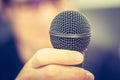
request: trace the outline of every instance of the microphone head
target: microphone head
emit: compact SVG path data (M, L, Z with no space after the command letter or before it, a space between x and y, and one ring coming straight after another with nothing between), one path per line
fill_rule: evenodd
M55 17L52 22L50 29L50 34L51 42L54 48L61 49L73 50L77 51L82 52L86 50L88 45L90 41L90 26L87 19L85 19L87 18L78 12L76 11L65 11L63 12L62 12Z

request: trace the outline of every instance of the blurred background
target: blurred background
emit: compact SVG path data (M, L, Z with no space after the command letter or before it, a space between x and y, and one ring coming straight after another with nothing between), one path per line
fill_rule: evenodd
M91 39L90 48L98 47L98 46L104 49L118 48L117 49L117 50L120 54L120 32L119 34L120 28L120 0L71 0L74 6L82 13L88 18L91 25L92 36ZM10 29L9 25L2 20L0 15L0 45L4 43L9 40L9 39L12 35L12 31Z
M74 3L77 8L79 8L80 12L81 12L86 15L86 18L87 16L91 25L92 37L91 44L89 45L93 46L98 45L103 47L108 48L112 46L113 47L117 45L119 46L120 41L120 37L119 33L120 29L120 0L73 0Z
M87 59L89 60L87 61L91 61L91 63L89 62L86 64L91 67L87 68L92 71L96 75L101 72L94 71L99 69L97 68L100 68L100 61L96 59L102 57L103 60L104 60L103 58L107 58L100 55L101 56L95 54L105 54L109 53L114 54L118 54L120 57L120 0L72 0L72 2L76 8L78 8L80 12L84 14L88 18L91 25L91 29L92 33L91 41L88 51L89 49L89 53L91 53ZM10 29L9 25L2 20L0 16L0 45L4 43L9 40L12 35L12 31ZM115 68L113 67L115 65L115 66L118 65L118 61L117 60L113 60L112 63L110 63L109 67L106 67L111 69ZM117 69L111 72L114 74L102 74L104 75L101 77L107 76L107 77L115 75L114 72L115 74L118 70ZM117 78L115 79L113 76L113 79L112 78L108 80L117 80L118 80ZM104 73L105 70L106 68L104 68L101 73ZM110 72L106 70L107 73L109 73ZM100 78L102 79L100 80L106 80L104 79ZM107 56L107 57L111 57L112 58L111 56ZM97 60L95 63L95 59ZM113 66L112 65L113 62L114 64ZM120 76L120 74L117 75L119 76ZM97 78L99 78L98 76ZM102 61L101 62L102 64Z
M119 47L120 39L119 33L120 29L120 0L72 0L73 4L74 2L75 7L77 7L80 11L81 12L87 16L91 25L92 34L92 38L91 43L90 45L93 46L97 45L102 46L107 48L113 46L111 47L118 45ZM7 41L11 35L11 31L9 25L8 26L5 22L1 20L1 16L0 19L0 44L1 44Z

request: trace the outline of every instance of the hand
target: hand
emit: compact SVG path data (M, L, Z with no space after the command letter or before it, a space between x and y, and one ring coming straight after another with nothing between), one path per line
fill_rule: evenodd
M83 55L81 53L74 51L64 50L56 49L52 49L48 48L50 49L42 49L37 52L25 65L17 77L16 80L94 80L94 78L93 74L88 71L85 70L81 68L75 67L73 66L77 64L81 64L83 61Z

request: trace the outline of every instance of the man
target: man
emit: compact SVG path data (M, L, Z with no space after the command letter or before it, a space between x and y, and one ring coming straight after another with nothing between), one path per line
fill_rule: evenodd
M80 53L75 51L63 50L55 49L51 48L51 46L49 38L49 27L53 18L60 12L66 10L72 9L69 3L69 0L2 0L2 13L3 19L7 21L11 26L14 35L14 39L10 39L12 40L0 48L0 63L2 64L0 67L0 80L13 80L16 76L16 80L93 80L94 78L93 74L81 68L75 67L74 66L74 65L83 63L83 55Z

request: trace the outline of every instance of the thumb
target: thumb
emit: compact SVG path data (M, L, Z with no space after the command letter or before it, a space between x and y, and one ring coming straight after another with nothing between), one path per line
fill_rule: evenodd
M37 52L30 60L28 63L30 63L28 64L32 66L30 67L38 68L42 66L51 64L66 65L72 65L81 64L83 61L84 57L83 57L82 53L76 51L66 50L57 49L49 48L45 48L47 49L42 49L38 51Z

